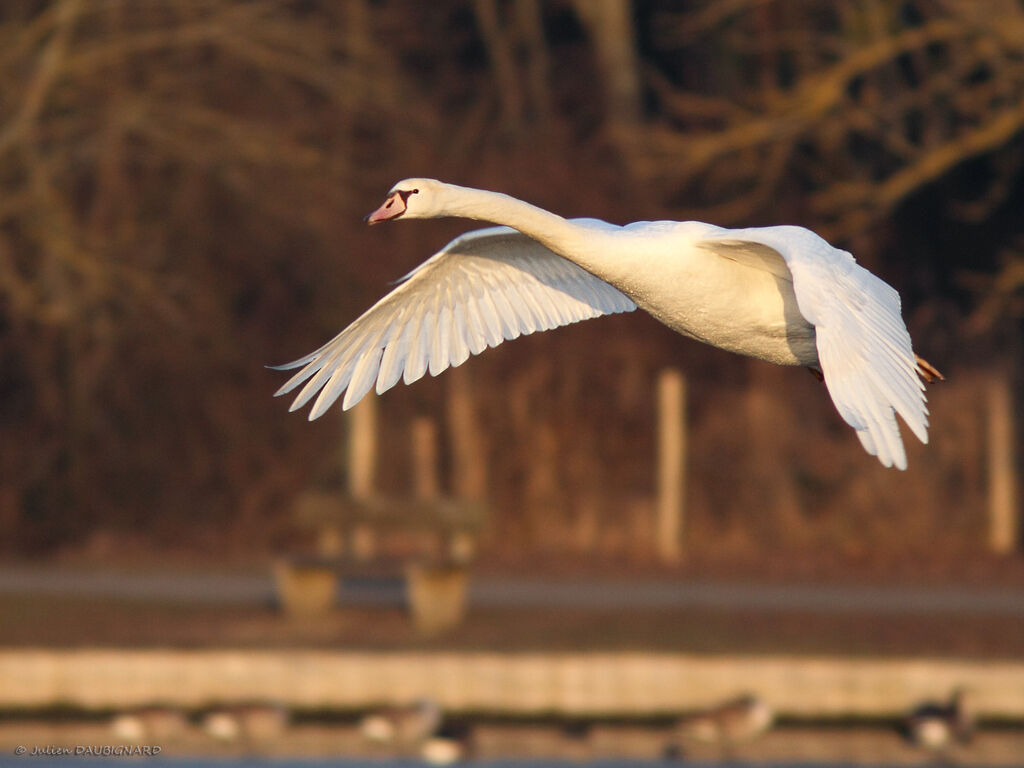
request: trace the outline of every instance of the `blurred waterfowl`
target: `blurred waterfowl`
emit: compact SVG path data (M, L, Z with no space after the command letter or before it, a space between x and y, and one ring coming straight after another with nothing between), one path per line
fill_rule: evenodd
M112 718L111 727L114 736L121 740L132 742L140 742L148 740L155 742L164 742L182 735L188 729L188 721L183 712L172 707L152 706L132 710L119 713Z
M745 695L680 719L677 729L679 734L683 739L718 745L726 753L737 744L755 739L769 730L774 723L774 712L768 704L758 697L751 695Z
M466 743L462 740L447 736L431 736L423 742L419 750L419 756L426 763L432 765L450 765L461 761L467 758L468 754Z
M240 738L242 731L239 720L232 712L225 710L215 710L208 713L203 717L201 727L206 734L220 741L231 742Z
M383 204L366 218L372 224L391 220L456 216L504 225L465 233L404 277L401 283L326 345L280 369L301 369L275 393L280 396L302 386L290 409L296 410L315 398L308 418L317 419L344 393L342 408L351 408L375 385L380 394L402 379L409 385L429 371L432 376L506 340L602 315L643 309L676 332L720 348L781 365L805 366L821 375L842 418L855 429L862 446L885 466L906 469L906 456L895 414L899 414L920 441L927 444L928 414L922 381L942 377L934 367L914 355L897 291L811 231L797 226L727 229L700 222L647 221L618 226L594 219L567 219L506 195L414 177L395 184Z
M959 687L953 693L949 700L943 703L927 702L921 705L908 715L904 723L906 736L913 744L934 752L943 752L958 743L963 744L968 743L972 738L975 726L975 717L970 705L969 696L965 689Z
M242 735L247 738L254 741L268 741L279 737L284 734L290 723L290 713L286 707L275 703L254 703L233 708L233 713L239 724Z
M442 723L443 715L440 705L432 698L424 697L407 706L390 707L369 714L360 721L359 729L364 738L373 742L407 748L421 745L430 738L436 735Z
M216 709L207 713L202 720L202 730L212 737L221 741L229 742L243 739L249 742L267 741L280 737L288 727L291 713L284 707L274 703L250 703L230 706Z

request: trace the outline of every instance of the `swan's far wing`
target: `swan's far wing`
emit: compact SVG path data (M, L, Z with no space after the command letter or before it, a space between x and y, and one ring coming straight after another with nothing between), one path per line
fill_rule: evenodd
M799 310L815 328L818 357L827 388L842 418L854 428L864 448L888 467L906 468L906 455L895 416L897 412L923 444L928 442L928 409L908 331L902 319L900 296L891 286L857 264L850 253L834 248L813 232L802 227L783 226L719 232L713 239L723 242L761 244L774 250L783 258L792 274L794 290Z
M603 315L634 310L636 305L620 291L515 230L504 226L476 230L461 236L403 278L395 288L327 344L307 356L278 368L302 368L274 394L283 395L304 384L290 408L293 412L318 395L308 417L312 420L323 414L346 389L342 407L347 410L360 400L375 383L378 394L390 389L401 377L408 385L428 371L433 376L505 340Z

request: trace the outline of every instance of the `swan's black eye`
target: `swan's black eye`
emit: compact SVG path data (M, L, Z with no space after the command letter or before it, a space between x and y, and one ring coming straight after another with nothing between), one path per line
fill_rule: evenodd
M419 189L415 189L411 190L399 190L398 194L402 199L403 203L407 202L408 198L413 194L419 193Z

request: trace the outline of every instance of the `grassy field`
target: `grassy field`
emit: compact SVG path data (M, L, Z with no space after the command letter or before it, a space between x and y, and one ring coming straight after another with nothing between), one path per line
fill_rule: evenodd
M1019 658L1024 655L1024 619L1004 617L972 617L965 619L936 616L807 615L803 613L735 612L696 610L471 609L465 623L445 635L431 639L418 636L404 610L397 608L340 608L324 616L304 619L285 616L272 606L260 607L163 603L143 601L45 596L20 597L0 595L0 645L62 647L296 647L401 649L580 650L651 650L720 653L802 653L856 655L962 656L972 658Z
M791 653L1024 658L1024 618L1004 616L826 614L752 610L736 611L672 607L616 609L578 608L515 608L471 605L466 620L454 630L432 640L418 636L403 608L341 607L317 619L298 619L284 615L271 604L184 602L0 592L0 646L211 647L312 647L345 649L650 650L708 653ZM696 553L679 566L669 570L644 563L540 556L514 561L481 560L472 567L469 577L500 581L502 577L571 582L579 580L608 581L620 585L643 579L708 580L749 584L827 584L991 588L1024 594L1024 558L958 557L927 560L869 557L851 560L780 553L748 559L703 559ZM269 556L226 559L197 554L137 552L124 548L100 553L78 552L44 563L25 563L38 570L100 573L128 583L142 575L158 573L171 578L269 574Z

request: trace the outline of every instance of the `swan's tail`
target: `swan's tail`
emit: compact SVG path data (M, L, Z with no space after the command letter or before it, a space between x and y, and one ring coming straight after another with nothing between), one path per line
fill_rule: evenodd
M931 383L935 381L943 381L946 379L941 372L927 361L919 356L915 355L918 375L927 383Z

